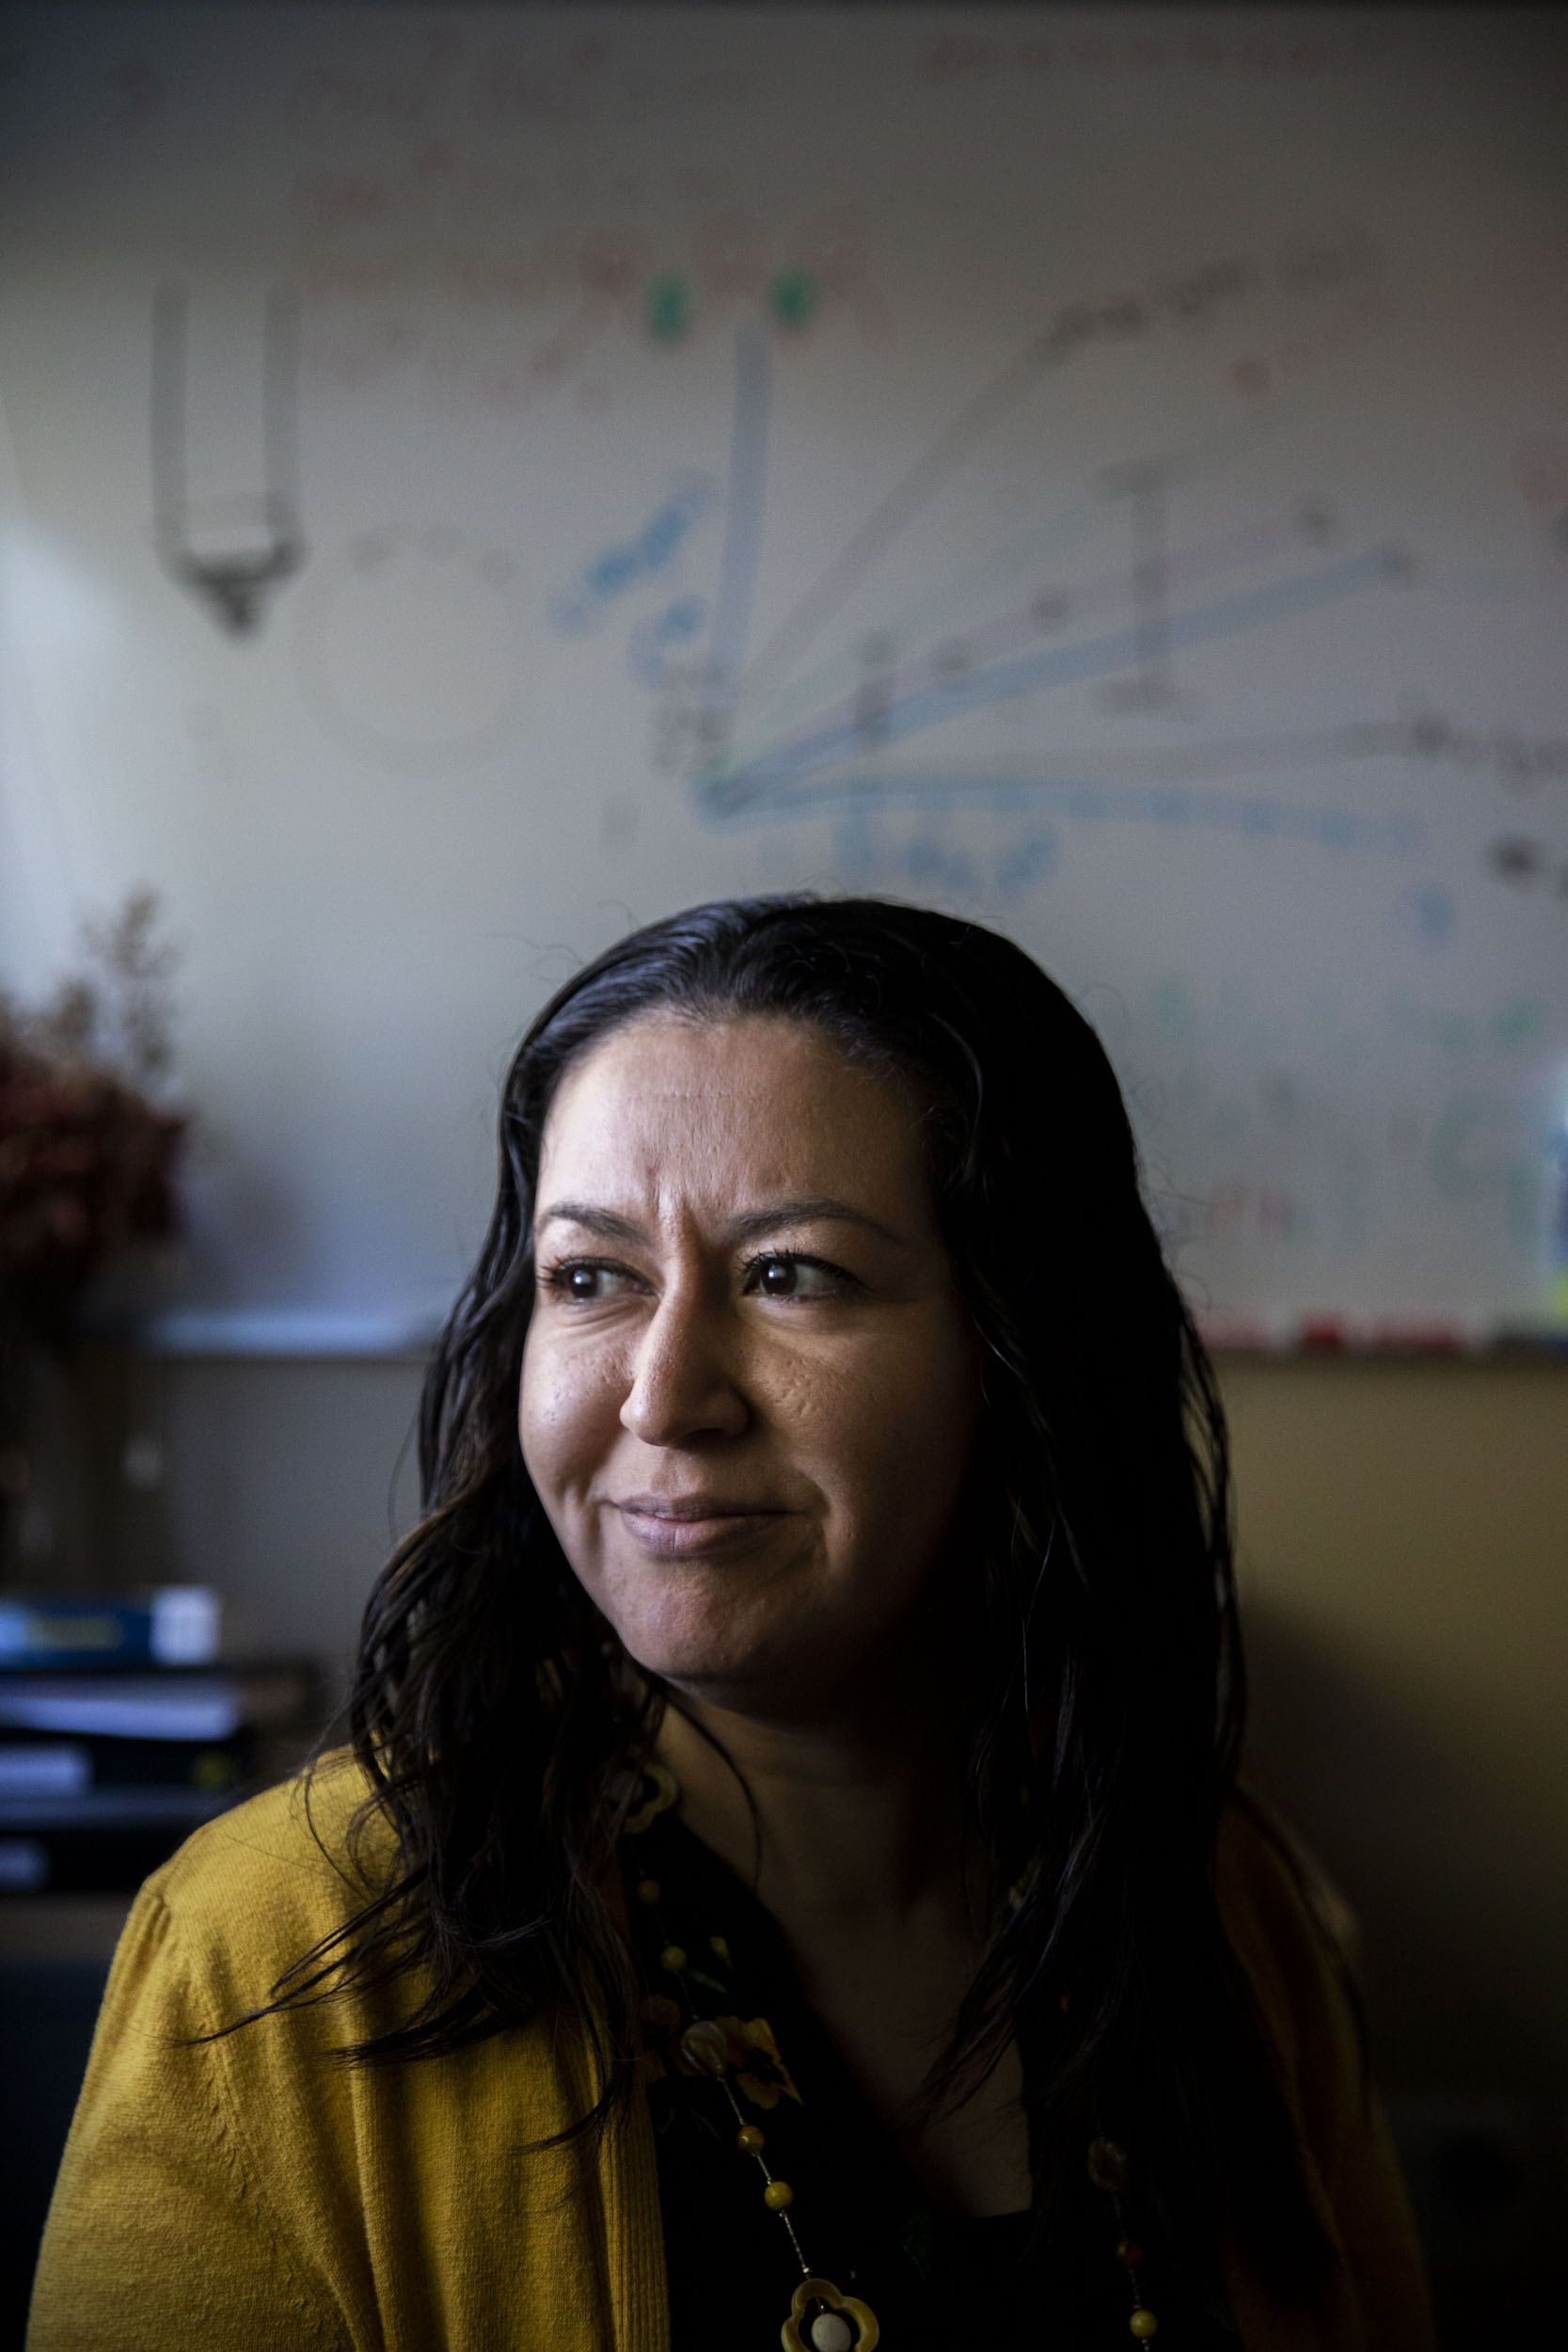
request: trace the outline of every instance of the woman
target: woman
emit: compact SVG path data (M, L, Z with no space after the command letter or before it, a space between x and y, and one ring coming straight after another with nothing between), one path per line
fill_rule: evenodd
M564 987L523 1041L502 1099L499 1196L486 1242L432 1363L420 1422L427 1515L392 1558L368 1608L347 1752L201 1832L145 1889L122 1943L49 2227L34 2306L34 2348L673 2346L1090 2348L1131 2341L1264 2352L1420 2352L1430 2342L1418 2255L1338 1967L1281 1844L1233 1789L1242 1709L1223 1424L1209 1369L1140 1200L1133 1144L1111 1070L1088 1025L1019 948L979 928L895 905L786 898L710 905L633 935Z

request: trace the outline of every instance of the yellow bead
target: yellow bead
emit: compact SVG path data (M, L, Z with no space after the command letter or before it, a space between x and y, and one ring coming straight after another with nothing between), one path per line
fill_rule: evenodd
M768 2183L764 2192L764 2200L767 2206L774 2212L784 2212L793 2201L793 2190L788 2183L781 2179L775 2179Z
M736 2144L742 2154L758 2155L765 2146L765 2135L761 2128L753 2124L745 2124L738 2129L736 2135Z
M1152 2338L1157 2333L1158 2322L1154 2313L1146 2307L1139 2307L1132 2313L1129 2323L1130 2331L1136 2340L1145 2341Z
M673 1944L663 1949L660 1958L660 1964L667 1972L679 1975L688 1968L688 1955L684 1947Z
M727 1966L731 1964L731 1954L725 1938L720 1935L714 1935L709 1938L709 1949L721 1963Z
M636 1889L637 1899L650 1908L655 1905L661 1899L662 1890L661 1883L652 1877L648 1877L640 1882Z

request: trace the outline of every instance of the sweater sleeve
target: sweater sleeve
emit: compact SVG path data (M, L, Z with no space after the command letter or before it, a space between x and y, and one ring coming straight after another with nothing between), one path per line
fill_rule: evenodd
M222 2059L224 2043L194 2041L220 2022L160 1893L151 1885L139 1896L120 1940L49 2215L34 2290L27 2352L337 2352L343 2339L331 2308L298 2274L236 2135Z

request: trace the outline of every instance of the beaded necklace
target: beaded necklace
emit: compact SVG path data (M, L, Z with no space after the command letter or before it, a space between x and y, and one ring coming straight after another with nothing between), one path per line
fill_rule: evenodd
M803 2249L794 2212L796 2188L770 2169L764 2129L746 2119L732 2082L731 2038L717 2019L702 2015L695 2001L691 1955L669 1930L664 1908L665 1888L658 1879L642 1871L635 1877L634 1897L650 1914L660 1942L659 1966L674 1986L686 2022L678 2040L680 2053L693 2072L713 2081L731 2112L737 2153L758 2167L764 2202L784 2229L800 2276L779 2334L784 2352L874 2352L881 2333L872 2307L814 2269ZM1128 2233L1123 2205L1132 2169L1125 2149L1098 2136L1087 2151L1088 2178L1110 2201L1117 2231L1115 2255L1131 2290L1130 2333L1136 2342L1146 2343L1157 2333L1158 2320L1143 2300L1140 2284L1141 2248ZM673 1773L657 1762L641 1767L646 1795L626 1820L623 1835L635 1839L678 1802L679 1788ZM716 1933L707 1939L709 1950L723 1966L730 1964L727 1939Z
M801 2275L780 2333L784 2352L873 2352L881 2333L874 2312L861 2297L843 2294L832 2281L814 2271L805 2254L791 2209L796 2199L793 2185L772 2173L766 2152L766 2135L760 2126L747 2121L731 2083L728 2038L717 2021L701 2016L693 2000L688 1950L670 1937L663 1911L664 1889L658 1880L643 1874L635 1884L636 1899L652 1912L661 1941L660 1966L674 1981L688 2022L679 2039L682 2054L696 2072L717 2082L736 2122L735 2145L742 2157L755 2163L762 2176L764 2203L781 2218ZM653 1762L642 1768L652 1791L626 1822L625 1835L635 1838L678 1800L678 1785L667 1768ZM728 1960L723 1937L709 1937L716 1959Z

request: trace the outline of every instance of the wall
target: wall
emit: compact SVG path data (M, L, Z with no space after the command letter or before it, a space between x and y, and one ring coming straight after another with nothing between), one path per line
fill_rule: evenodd
M1451 2088L1568 2086L1568 1712L1562 1702L1568 1650L1568 1370L1556 1366L1229 1362L1223 1376L1236 1452L1244 1599L1252 1640L1259 1767L1362 1915L1381 2061L1397 2081Z
M125 1425L153 1435L167 1465L166 1484L159 1495L119 1504L139 1525L119 1532L118 1557L139 1554L144 1574L172 1561L178 1574L222 1588L240 1641L256 1650L309 1656L321 1666L326 1692L340 1690L368 1590L396 1534L412 1523L417 1495L413 1436L421 1374L418 1359L298 1362L230 1359L142 1362L132 1369L134 1393Z
M1535 2325L1533 2303L1509 2307L1503 2280L1560 2262L1568 2230L1568 1365L1229 1359L1222 1368L1237 1468L1243 1586L1253 1675L1253 1770L1330 1870L1360 1917L1373 2063L1396 2098L1396 2123L1443 2291L1448 2343L1494 2343L1493 2328Z

